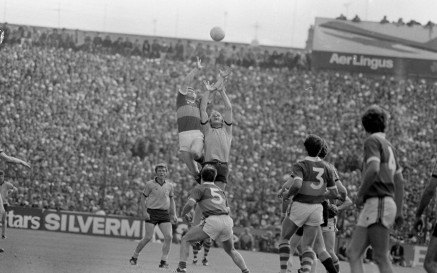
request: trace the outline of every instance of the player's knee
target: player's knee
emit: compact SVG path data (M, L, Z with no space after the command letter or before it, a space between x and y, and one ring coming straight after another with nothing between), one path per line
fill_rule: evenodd
M347 257L351 260L353 261L361 259L362 254L352 248L349 247L346 252L348 255Z
M390 263L388 256L389 255L385 255L382 253L378 254L375 252L373 256L373 261L378 265Z

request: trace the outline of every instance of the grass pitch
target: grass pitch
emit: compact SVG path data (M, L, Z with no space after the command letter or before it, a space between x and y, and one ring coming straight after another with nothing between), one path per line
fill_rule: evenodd
M7 240L0 240L0 247L6 250L0 254L0 273L70 273L74 272L87 273L132 273L140 272L154 273L169 272L177 268L179 253L179 245L173 245L169 257L170 270L158 269L162 245L157 243L151 243L145 247L140 255L137 266L130 266L129 260L138 242L132 240L116 239L83 235L18 229L7 229ZM209 256L209 266L198 265L192 266L192 253L188 261L188 272L197 273L219 273L241 272L223 250L218 248L211 248ZM252 273L279 273L279 256L274 254L240 251ZM425 273L423 267L409 268L394 267L394 273ZM365 264L366 273L378 273L377 268L372 264ZM341 273L350 273L348 263L341 262ZM326 273L320 262L317 268L317 273ZM293 264L298 265L298 259L294 257ZM203 250L199 254L199 258L203 257ZM298 272L295 268L292 272Z

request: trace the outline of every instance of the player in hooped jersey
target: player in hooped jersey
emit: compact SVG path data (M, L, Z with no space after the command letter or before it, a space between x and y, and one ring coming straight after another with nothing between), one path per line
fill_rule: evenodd
M431 200L435 195L437 191L437 168L435 165L431 176L431 180L422 195L419 207L417 208L416 215L416 220L414 226L414 228L418 233L420 230L419 226L423 228L423 224L422 215L425 209L429 204ZM433 233L430 241L428 246L427 253L425 257L424 266L425 270L429 273L433 273L437 272L437 225L435 225Z
M283 197L285 203L293 195L293 202L290 208L290 213L284 219L282 225L281 238L279 244L280 265L281 273L285 273L287 269L287 263L289 259L290 249L289 240L300 227L304 226L302 242L302 267L301 272L309 272L315 257L313 246L318 233L322 234L320 225L323 223L323 208L321 203L328 197L335 197L339 194L334 181L334 174L332 168L325 162L318 157L323 147L323 140L319 137L315 135L309 135L305 140L304 145L308 155L304 160L300 161L293 165L293 174L290 179L290 189ZM330 272L337 272L332 262L332 258L328 258L329 268Z
M234 262L242 271L242 273L250 273L243 258L239 252L235 250L233 242L233 219L229 216L230 210L225 193L221 188L214 184L215 179L217 175L217 171L215 167L211 165L205 165L201 172L202 184L197 186L193 189L187 202L183 209L182 214L189 223L192 219L190 212L196 203L200 207L205 219L203 223L192 228L181 238L180 255L180 261L178 267L174 272L186 272L186 263L188 258L190 242L192 243L203 240L209 237L213 239L222 241L223 247L227 254L232 258Z
M191 175L195 178L198 183L200 183L199 170L196 161L201 162L204 144L204 136L201 130L200 107L200 96L197 96L199 92L194 89L193 84L194 78L204 66L201 65L201 61L198 57L197 61L197 65L185 78L181 87L178 91L176 104L177 110L177 120L179 136L179 149L182 159L187 166Z
M381 273L392 273L393 269L389 257L389 239L390 229L393 224L399 225L402 224L403 180L401 169L396 158L394 149L391 144L385 137L384 133L386 128L387 116L384 110L377 106L371 106L365 112L362 117L362 124L368 135L364 142L364 160L362 175L363 179L357 195L356 204L359 207L363 206L348 250L349 261L352 273L364 273L362 256L369 245L372 246L374 253L374 260Z

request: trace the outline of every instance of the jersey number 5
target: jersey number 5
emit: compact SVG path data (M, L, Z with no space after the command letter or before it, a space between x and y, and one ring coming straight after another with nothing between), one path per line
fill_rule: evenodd
M211 203L212 202L216 204L221 204L225 201L223 197L221 196L219 192L222 190L215 188L210 188L211 192L211 195L214 197L211 199Z
M312 182L310 187L316 190L320 189L323 185L324 184L324 180L323 180L322 176L324 173L324 168L313 167L313 171L318 173L317 174L316 179L319 181L317 182Z

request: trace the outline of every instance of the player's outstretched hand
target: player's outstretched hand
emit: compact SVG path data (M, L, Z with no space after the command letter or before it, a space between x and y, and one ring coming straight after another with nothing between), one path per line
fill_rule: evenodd
M205 86L208 91L212 91L216 90L216 88L214 84L210 84L210 82L205 80L203 82Z
M170 215L170 222L173 224L177 224L178 223L178 219L176 215Z
M225 79L231 74L232 70L229 66L224 66L220 69L219 70L220 76L224 78Z
M422 231L423 227L423 222L422 217L416 217L416 219L413 226L414 231L418 232Z
M197 67L198 69L202 69L203 67L202 63L201 65L201 59L199 57L195 57L197 58Z
M31 168L30 164L24 161L21 161L20 163L21 165L26 167L30 169Z

